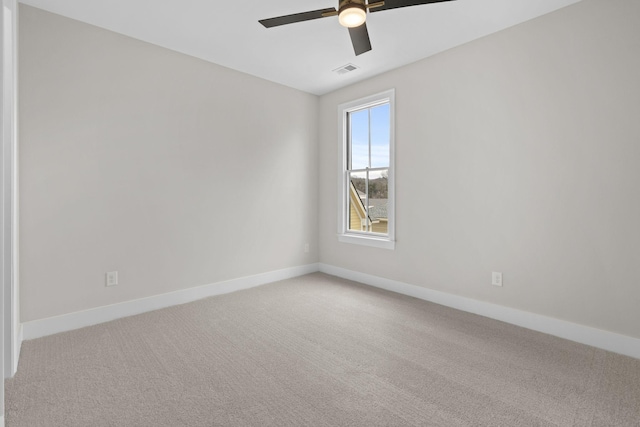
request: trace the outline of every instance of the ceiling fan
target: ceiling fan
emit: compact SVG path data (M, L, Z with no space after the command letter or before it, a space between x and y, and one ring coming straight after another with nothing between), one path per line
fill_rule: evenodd
M454 0L393 0L375 1L370 3L371 0L339 0L339 6L337 11L335 8L328 8L265 19L259 21L263 26L267 28L316 19L333 16L337 16L341 25L348 28L351 39L356 56L371 50L371 45L366 24L366 16L367 12L375 12L404 7L449 1L456 1Z

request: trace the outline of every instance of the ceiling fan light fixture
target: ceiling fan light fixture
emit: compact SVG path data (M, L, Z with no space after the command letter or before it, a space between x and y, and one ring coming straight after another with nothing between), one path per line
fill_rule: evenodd
M359 26L363 24L366 20L366 12L364 6L359 4L352 4L347 7L341 10L339 14L339 23L343 26L349 28L354 28Z

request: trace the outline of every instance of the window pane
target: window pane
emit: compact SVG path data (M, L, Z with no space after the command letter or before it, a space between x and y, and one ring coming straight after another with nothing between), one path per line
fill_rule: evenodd
M393 127L395 94L393 89L379 94L339 105L340 118L339 125L346 132L341 137L340 163L344 168L341 172L341 179L343 183L339 192L342 199L340 203L342 210L338 227L339 232L338 241L345 243L351 243L380 248L395 249L394 187L389 185L389 175L394 176L394 140Z
M388 201L388 169L381 171L373 171L369 173L368 192L368 211L372 232L388 234L388 215L387 211Z
M369 231L369 222L367 218L366 210L365 206L366 202L366 172L356 172L350 174L348 198L349 202L348 223L348 229L355 231Z
M371 168L389 167L390 139L390 104L385 104L370 109L371 113Z
M364 169L369 166L369 119L368 110L354 112L349 114L351 136L350 134L350 169Z

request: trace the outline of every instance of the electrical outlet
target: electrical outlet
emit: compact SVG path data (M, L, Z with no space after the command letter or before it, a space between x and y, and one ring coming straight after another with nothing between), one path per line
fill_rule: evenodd
M304 253L309 253L309 243L305 243L304 248Z
M502 273L500 272L492 272L492 285L501 287L503 286L503 282Z
M111 272L107 272L106 275L106 286L114 286L118 284L118 273L117 271L113 271Z

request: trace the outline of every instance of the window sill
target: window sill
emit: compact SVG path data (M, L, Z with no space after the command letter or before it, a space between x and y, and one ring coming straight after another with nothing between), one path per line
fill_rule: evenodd
M383 238L365 236L353 235L339 234L338 237L339 242L352 244L356 244L366 246L391 250L395 250L395 241Z

